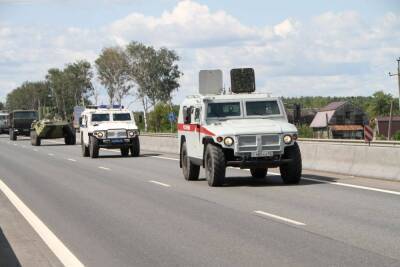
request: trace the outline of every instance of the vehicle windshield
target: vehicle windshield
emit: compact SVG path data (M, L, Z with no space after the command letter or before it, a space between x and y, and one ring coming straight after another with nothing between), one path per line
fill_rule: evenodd
M15 119L37 119L37 113L33 111L28 111L26 112L15 112L13 115Z
M129 113L114 113L113 116L113 121L130 121L131 119L131 117Z
M280 113L279 106L277 102L278 101L246 101L246 110L247 116L260 116L279 115Z
M109 121L110 119L110 115L106 113L102 113L104 114L92 114L92 122L96 122Z
M207 117L210 118L214 118L233 117L237 117L241 115L241 113L240 102L227 102L225 103L208 103L207 112Z

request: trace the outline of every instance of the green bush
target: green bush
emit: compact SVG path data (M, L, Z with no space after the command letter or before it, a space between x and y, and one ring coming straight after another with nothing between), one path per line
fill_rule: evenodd
M397 131L393 136L393 140L400 141L400 131Z
M308 126L309 125L303 124L299 126L298 127L298 134L300 138L313 138L313 129Z

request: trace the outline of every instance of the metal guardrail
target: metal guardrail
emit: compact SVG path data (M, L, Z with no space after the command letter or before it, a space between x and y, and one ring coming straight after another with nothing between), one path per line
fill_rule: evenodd
M367 146L399 146L400 148L400 141L392 141L376 140L369 143L365 142L364 140L346 139L323 139L303 138L299 138L298 140L302 142L311 142L322 143L343 144ZM143 136L162 137L176 138L178 137L177 133L143 133L139 134Z

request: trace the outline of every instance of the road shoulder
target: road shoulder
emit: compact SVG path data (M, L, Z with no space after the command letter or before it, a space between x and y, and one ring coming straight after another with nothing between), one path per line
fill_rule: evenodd
M0 266L62 266L61 262L56 257L50 250L40 237L17 210L7 198L0 190Z

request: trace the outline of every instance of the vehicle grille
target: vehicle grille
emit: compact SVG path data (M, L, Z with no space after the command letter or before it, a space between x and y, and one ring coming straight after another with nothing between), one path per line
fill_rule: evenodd
M280 135L251 135L247 136L239 136L238 139L238 152L246 152L267 151L265 150L274 151L280 151L281 147L280 146Z
M108 130L107 133L107 137L110 138L125 138L127 137L127 133L125 129L118 129L116 130Z

